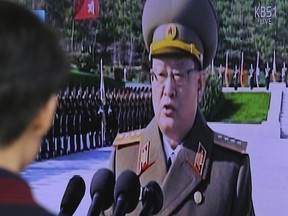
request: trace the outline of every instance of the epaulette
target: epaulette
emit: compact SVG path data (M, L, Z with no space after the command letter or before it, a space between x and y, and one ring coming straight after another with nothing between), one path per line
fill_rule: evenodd
M115 147L129 145L140 143L140 139L141 131L144 129L140 129L136 130L128 132L118 133L113 143L114 148Z
M239 152L243 154L246 153L247 143L247 142L236 139L225 135L214 132L214 142L215 144L225 148Z

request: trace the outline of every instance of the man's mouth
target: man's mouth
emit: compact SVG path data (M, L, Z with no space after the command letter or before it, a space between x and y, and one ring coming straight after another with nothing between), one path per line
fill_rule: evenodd
M167 104L163 106L163 110L165 115L168 116L172 116L175 111L175 107L174 106L170 104Z
M175 109L173 105L169 104L165 104L163 107L165 108L163 109L173 109L174 110Z

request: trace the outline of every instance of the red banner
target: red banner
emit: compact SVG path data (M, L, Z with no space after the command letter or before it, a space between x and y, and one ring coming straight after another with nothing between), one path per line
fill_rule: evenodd
M75 0L74 2L75 20L90 19L94 19L98 18L100 13L100 9L99 0Z

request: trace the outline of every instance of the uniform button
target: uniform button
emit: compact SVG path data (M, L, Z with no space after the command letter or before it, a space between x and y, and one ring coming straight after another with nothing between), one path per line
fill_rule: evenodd
M197 191L194 193L194 200L197 205L199 205L202 201L202 196L201 192Z

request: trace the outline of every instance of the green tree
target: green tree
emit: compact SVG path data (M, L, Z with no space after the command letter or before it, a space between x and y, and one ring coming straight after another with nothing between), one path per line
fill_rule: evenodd
M117 23L116 32L119 37L114 44L115 47L113 55L117 57L115 62L119 65L127 64L130 66L139 58L140 54L139 52L143 49L144 43L142 37L142 31L141 24L143 5L142 1L138 0L128 0L124 1L120 0L115 1L115 8L117 19Z
M274 23L275 29L275 35L274 33L275 40L275 44L276 56L278 64L281 64L288 59L288 28L287 30L288 22L288 12L287 14L288 8L288 1L277 1L276 3L275 1L277 8L277 14L275 24Z
M220 63L225 64L225 54L228 50L231 66L238 64L239 66L241 56L241 52L245 52L245 58L252 60L254 51L253 36L254 29L253 22L253 11L254 9L253 4L253 0L234 0L230 1L224 0L217 0L215 3L216 9L218 13L219 25L219 44L217 54L216 62Z
M276 31L275 23L275 19L273 17L273 24L263 24L264 20L266 21L266 17L264 18L259 17L255 17L254 22L255 20L255 31L254 40L256 51L260 51L260 56L263 62L264 65L266 61L267 62L272 62L273 58L273 54L274 50L276 47L275 35ZM271 1L265 0L263 1L256 1L255 3L255 7L264 6L270 5Z

